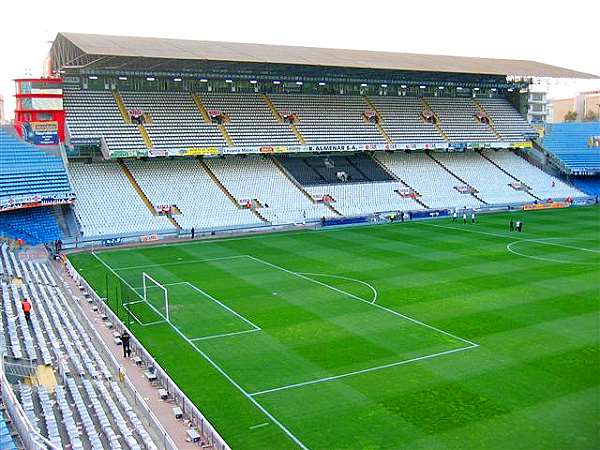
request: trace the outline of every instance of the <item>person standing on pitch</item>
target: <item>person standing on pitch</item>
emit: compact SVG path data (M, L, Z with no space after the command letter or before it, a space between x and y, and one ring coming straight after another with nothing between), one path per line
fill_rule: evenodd
M471 223L474 224L476 220L475 219L476 216L474 210L471 214Z
M465 211L463 214L463 224L466 224L467 222L467 215Z
M509 227L509 231L512 232L514 231L514 223L512 217L510 220Z
M130 341L130 337L129 333L125 330L124 330L121 336L122 345L123 349L123 357L126 358L130 356L131 354Z
M457 218L457 211L455 208L454 211L452 215L452 221L453 223L456 222Z
M32 306L28 298L24 298L22 302L22 309L24 313L26 320L29 324L30 321L30 315Z
M195 237L195 229L193 226L191 229L191 239L194 239Z

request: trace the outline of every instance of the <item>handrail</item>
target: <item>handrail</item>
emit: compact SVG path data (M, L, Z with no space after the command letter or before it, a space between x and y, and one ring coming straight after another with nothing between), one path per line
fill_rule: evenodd
M18 432L19 437L27 450L61 450L61 448L55 445L37 431L30 421L17 398L4 372L4 353L0 357L0 394L6 407L9 416Z

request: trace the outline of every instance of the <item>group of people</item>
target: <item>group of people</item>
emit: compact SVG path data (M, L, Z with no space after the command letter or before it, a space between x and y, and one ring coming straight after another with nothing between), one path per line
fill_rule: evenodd
M457 222L458 216L458 211L455 209L452 214L452 221L453 223ZM470 217L471 219L471 223L474 224L476 223L476 214L474 210L472 210L471 213ZM463 223L466 224L468 220L468 217L466 209L462 214Z

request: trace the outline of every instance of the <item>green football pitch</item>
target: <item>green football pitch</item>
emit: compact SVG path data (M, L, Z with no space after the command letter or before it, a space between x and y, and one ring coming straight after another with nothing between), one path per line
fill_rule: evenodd
M73 254L70 258L74 265L130 326L133 332L234 449L600 449L600 207L481 215L476 224L451 223L450 219L314 231L304 231ZM508 232L509 218L525 221L523 233Z

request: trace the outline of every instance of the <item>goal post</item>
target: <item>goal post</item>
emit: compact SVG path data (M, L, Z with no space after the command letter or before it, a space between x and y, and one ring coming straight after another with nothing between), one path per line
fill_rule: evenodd
M167 288L143 271L142 275L143 297L143 301L147 303L154 311L167 321L169 321L169 297Z

